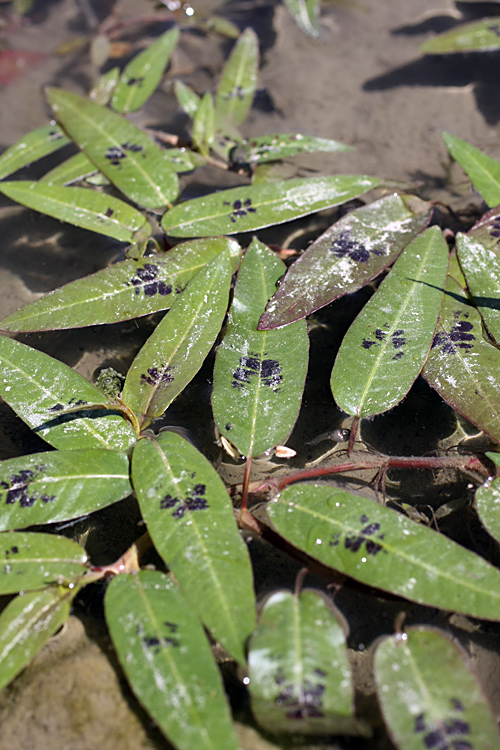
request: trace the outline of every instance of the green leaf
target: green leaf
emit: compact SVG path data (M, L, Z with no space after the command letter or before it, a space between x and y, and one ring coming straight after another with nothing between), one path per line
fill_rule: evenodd
M428 54L444 54L480 51L494 51L500 49L500 23L498 18L486 18L479 21L459 25L455 28L435 36L423 43L420 48L421 52Z
M80 152L69 158L45 174L39 181L39 183L54 185L67 185L82 180L89 175L96 173L98 171L93 163L87 157L83 152Z
M67 187L39 182L23 181L13 181L11 182L0 182L0 191L13 200L32 209L77 226L94 231L124 242L133 242L135 233L147 226L147 219L138 210L118 199L89 189L77 187Z
M195 240L182 243L166 253L134 260L126 260L105 268L94 274L74 281L30 303L1 321L0 329L11 332L73 328L117 322L168 309L175 298L192 278L212 259L224 251L229 251L234 271L241 255L241 248L234 240L224 237Z
M191 171L197 167L206 164L205 158L200 154L194 151L189 151L184 148L168 148L165 153L169 160L171 167L175 172L180 173Z
M279 133L255 137L238 145L236 151L237 156L236 163L247 164L260 164L288 158L304 153L331 152L346 152L354 150L351 146L333 140L300 134Z
M500 217L500 206L496 206L481 216L481 217L467 233L468 237L478 242L484 246L489 250L493 251L500 258L499 236L497 236ZM467 285L464 282L464 287Z
M287 591L275 591L266 601L261 611L258 626L250 642L248 659L252 713L259 724L270 733L329 734L357 734L354 717L354 699L351 670L348 659L345 634L326 597L315 591L305 590L297 596Z
M355 209L338 221L316 240L308 248L289 269L269 304L259 324L260 329L275 328L300 319L331 302L340 296L352 293L368 283L394 261L404 247L428 224L432 210L428 204L413 196L393 194L376 201L370 205Z
M18 141L6 150L0 157L0 180L17 171L23 167L41 158L58 150L70 142L56 123L50 123L40 127L24 136Z
M232 130L244 121L252 104L257 85L259 58L259 44L257 36L252 28L246 28L234 46L230 56L223 69L221 78L216 92L215 111L216 126L219 131Z
M331 388L338 407L352 416L367 417L384 412L400 402L410 389L421 370L431 346L442 300L448 260L448 248L440 229L436 226L426 230L404 249L391 271L351 326L343 340L331 376Z
M496 342L500 342L500 258L497 253L467 235L458 233L456 237L456 245L459 262L467 282L468 287L472 295L474 303L477 307L489 333Z
M200 103L201 97L197 95L194 91L180 80L176 80L174 83L174 92L180 107L193 119Z
M211 144L213 143L215 135L215 115L212 95L208 91L203 97L198 107L193 120L192 134L193 142L204 157L208 157Z
M278 500L268 505L268 515L279 533L296 546L324 564L358 581L417 603L495 621L500 620L500 572L480 557L435 531L371 500L328 485L307 483L295 485L284 490Z
M464 291L454 279L449 276L447 280L445 296L438 327L429 355L422 371L423 376L442 398L461 414L496 441L500 441L500 406L498 396L500 388L500 351L484 340L482 332L482 321L477 309L470 303Z
M474 187L489 206L497 206L500 202L500 162L488 156L478 149L467 142L445 132L441 135L449 152L469 177Z
M220 330L227 308L231 276L231 267L228 254L223 252L208 263L196 276L174 302L170 311L156 328L134 359L126 377L122 397L124 402L145 424L162 415L168 406L192 379L199 370L210 350Z
M129 199L142 206L150 208L161 208L176 199L178 192L178 180L164 151L145 133L120 115L73 93L53 88L47 88L46 95L56 117L64 129L102 173Z
M491 536L500 544L500 519L499 512L497 507L500 503L500 480L498 478L478 488L475 494L475 504L477 512L481 522ZM493 454L486 454L491 458Z
M152 44L134 57L125 68L113 92L111 100L111 105L114 110L121 113L133 112L141 108L160 83L172 52L178 41L180 33L178 28L172 28L161 36Z
M156 548L173 573L190 605L218 641L241 663L245 663L245 642L255 626L255 609L251 569L248 554L235 523L231 502L226 488L209 462L189 443L179 435L172 432L163 432L155 441L144 439L139 441L133 453L132 466L133 483L144 519Z
M384 638L378 645L373 659L378 697L390 736L400 750L427 750L431 748L486 748L496 750L500 747L497 727L477 679L465 658L465 654L439 630L421 626L409 629L406 633Z
M343 203L364 193L380 185L382 181L378 178L358 175L353 176L339 175L331 177L300 178L291 180L240 187L222 191L184 202L166 212L162 220L162 226L166 233L172 236L207 236L213 234L232 234L249 231L286 222Z
M246 456L258 455L286 440L294 425L299 412L308 363L308 340L305 322L301 321L282 331L257 331L257 325L261 314L279 279L285 271L285 266L264 244L254 239L242 261L226 333L216 355L212 401L215 420L220 432Z
M106 591L105 604L106 617L112 640L122 667L136 696L163 732L179 750L238 750L239 745L235 736L221 678L202 628L174 583L160 572L144 570L133 576L124 574L114 577Z
M16 531L7 531L0 534L0 594L9 594L36 589L82 576L86 571L87 556L79 544L65 537L50 534Z
M76 518L116 502L132 493L129 475L129 460L126 453L102 449L81 449L75 450L43 452L3 461L0 465L0 530L18 528Z
M136 435L130 423L117 412L100 410L79 411L68 414L59 414L63 410L89 404L103 404L106 400L102 393L80 375L62 363L41 352L11 339L0 336L0 395L22 419L41 437L55 447L64 449L103 448L115 450L127 450L136 442Z
M62 587L51 587L51 588L22 594L13 599L0 614L0 690L10 683L34 657L37 653L69 618L72 598L75 592Z
M288 9L301 31L314 38L318 38L321 34L319 22L320 4L320 0L284 0L285 5Z
M118 66L116 66L99 77L96 83L90 91L88 97L91 101L104 106L108 104L120 77L120 70Z

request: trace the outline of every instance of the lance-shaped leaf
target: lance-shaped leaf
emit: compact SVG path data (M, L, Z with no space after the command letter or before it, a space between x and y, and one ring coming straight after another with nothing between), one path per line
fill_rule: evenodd
M321 35L319 22L320 0L285 0L285 4L301 31L314 38L318 38Z
M134 359L126 377L122 397L127 406L146 424L163 414L167 407L192 379L199 370L210 350L220 330L227 308L231 276L231 266L228 253L223 252L207 264L176 299L170 311L156 328Z
M245 456L258 455L286 440L298 416L308 364L308 340L305 322L301 321L282 331L257 331L257 325L261 314L279 278L285 270L284 264L262 243L254 239L241 264L227 330L216 357L212 403L215 420L220 432Z
M500 405L498 396L500 388L500 351L485 340L482 333L482 321L477 309L470 303L464 291L452 277L448 276L444 301L437 330L426 362L421 374L446 402L496 441L500 441Z
M463 652L440 631L428 627L410 628L406 633L385 638L378 644L374 658L375 679L378 697L391 738L400 750L427 750L431 748L465 750L476 748L500 749L500 744L496 723L477 679L467 661Z
M500 342L500 258L497 253L467 235L459 233L456 238L456 245L459 262L475 304L490 334L495 341Z
M382 181L378 178L359 175L339 175L331 177L300 178L229 189L184 202L166 212L162 220L162 225L166 233L172 236L186 237L193 236L207 236L213 234L232 234L249 231L286 222L343 203L380 185Z
M18 415L26 423L47 442L57 448L67 449L90 448L103 448L117 450L126 450L134 444L137 437L131 424L119 414L113 411L97 410L79 411L60 415L61 411L90 404L104 404L106 400L102 393L84 378L67 366L46 354L6 337L0 336L0 395Z
M74 450L43 452L27 456L5 460L0 465L0 530L13 529L71 519L87 514L118 501L132 493L129 477L129 460L126 453L101 449Z
M212 94L208 91L203 97L198 107L193 120L192 135L193 142L204 157L208 157L211 144L214 140L215 136L215 115Z
M53 88L47 88L46 95L56 117L64 129L80 148L105 176L125 195L137 204L150 208L157 208L165 206L176 198L178 193L178 179L164 151L145 133L120 115L73 93Z
M346 637L341 624L336 618L326 598L318 592L306 590L297 595L287 591L274 592L266 601L261 611L258 626L250 641L248 661L252 712L258 723L266 730L274 733L327 734L357 734L354 717L354 699L351 671L347 654Z
M147 225L146 217L135 208L116 198L89 189L56 185L27 181L13 181L11 182L0 182L0 191L12 199L32 209L77 226L94 231L124 242L133 242L135 233Z
M232 160L244 164L260 164L288 158L303 153L332 152L343 152L355 150L350 146L333 140L301 134L280 133L254 137L238 145Z
M222 252L228 250L234 271L237 267L242 249L234 240L221 237L195 240L182 243L166 253L134 260L126 260L105 268L94 274L74 281L28 304L1 321L0 329L11 332L73 328L117 322L168 309L175 298L192 278L212 259Z
M345 294L352 293L366 284L394 261L403 248L427 226L432 210L428 204L412 196L394 194L352 211L333 225L308 248L289 269L269 304L259 324L259 329L274 328L301 319Z
M56 583L62 583L82 576L86 571L87 556L79 544L65 537L48 534L18 531L0 533L0 594L9 594L41 588Z
M331 378L332 392L339 408L354 416L367 417L386 411L402 400L419 374L431 346L442 300L448 260L448 249L439 227L432 227L414 240L405 248L389 274L352 324L344 338L336 359Z
M112 580L106 592L105 603L106 618L112 640L122 667L136 696L163 732L178 750L238 750L239 745L235 735L220 675L202 627L175 584L160 572L144 570L133 576L125 574L117 576Z
M178 41L180 33L178 28L173 28L162 35L152 44L133 58L125 68L113 92L111 103L112 108L121 113L133 112L141 108L160 83L172 52Z
M88 96L91 101L104 106L109 103L115 87L117 84L120 77L120 70L118 66L116 66L100 76L94 86L89 92Z
M498 18L486 18L479 21L460 25L450 30L433 37L421 45L420 50L426 54L444 54L480 51L486 52L500 49L500 23Z
M176 80L174 83L174 92L180 107L192 118L195 116L198 106L202 98L180 80Z
M500 479L497 478L478 488L475 494L475 506L479 517L483 525L494 539L500 544L500 518L499 514L500 498ZM491 459L496 458L495 462L498 466L498 454L489 453L485 454Z
M0 180L17 171L23 167L47 155L56 151L70 142L58 125L54 123L50 123L37 128L26 135L6 150L0 157Z
M94 164L88 158L83 152L80 152L69 158L45 174L39 181L39 183L45 183L51 185L67 185L82 180L89 175L94 174L98 171Z
M474 187L489 206L497 206L500 202L500 162L487 155L467 142L445 132L441 135L452 158L458 162L470 179Z
M196 167L204 165L206 162L205 158L200 154L194 151L190 151L183 148L169 148L164 152L168 158L172 168L175 172L180 173L191 171L195 169Z
M482 216L467 233L468 237L480 243L500 257L500 248L499 244L500 230L500 206L496 206Z
M495 621L500 620L500 572L482 558L433 530L395 511L349 492L323 484L298 484L284 490L277 501L268 506L269 517L279 533L296 546L328 566L354 579L417 603Z
M226 63L216 93L215 114L218 130L224 130L228 127L230 131L235 127L239 125L244 121L251 106L256 89L257 84L259 57L259 44L257 36L252 28L246 28L236 43L230 57Z
M143 439L139 441L133 453L132 476L141 511L155 546L173 573L190 605L218 641L241 663L245 662L245 643L255 624L255 610L251 568L248 554L237 529L229 496L220 478L207 460L189 443L179 435L172 432L164 432L154 441Z
M72 590L58 586L38 591L28 592L14 598L0 613L0 690L10 683L34 657L37 653L69 618L72 599L78 590L77 586Z

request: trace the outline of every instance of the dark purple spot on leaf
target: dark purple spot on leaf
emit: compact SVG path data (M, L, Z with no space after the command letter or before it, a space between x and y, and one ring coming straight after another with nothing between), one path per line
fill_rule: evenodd
M155 367L149 368L146 374L141 374L141 382L151 385L167 384L173 382L175 378L171 374L171 366L161 367L161 370Z
M114 215L114 210L112 208L108 208L105 213L105 216L109 218Z
M240 365L233 373L233 380L231 384L233 388L243 388L245 383L250 383L251 376L256 376L260 377L262 384L270 387L273 392L278 393L283 378L281 374L282 369L278 361L270 359L265 359L261 361L260 355L251 354L247 356L240 357Z
M371 254L379 256L384 254L383 250L376 249L372 250L368 250L365 246L350 237L348 232L344 230L333 242L329 249L334 256L340 259L348 257L355 262L360 263L364 263L369 260Z

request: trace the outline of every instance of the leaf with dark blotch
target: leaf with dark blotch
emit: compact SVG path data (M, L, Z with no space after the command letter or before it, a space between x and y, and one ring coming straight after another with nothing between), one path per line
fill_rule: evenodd
M383 182L380 178L357 175L340 175L331 177L302 178L235 188L214 193L182 203L166 212L162 220L162 227L168 235L181 237L198 236L207 236L213 234L232 234L249 231L286 222L334 206L344 203L373 189Z
M175 300L170 311L156 328L134 359L126 377L122 397L124 402L138 417L144 426L163 414L168 406L192 379L201 367L221 328L227 308L231 276L231 266L228 253L224 251L206 265Z
M229 252L234 271L239 263L241 248L234 240L222 237L194 240L180 244L166 253L145 257L138 260L126 260L105 268L94 274L74 281L26 305L0 322L0 329L11 332L73 328L117 322L168 309L176 297L193 277L212 259L225 250Z
M279 133L252 138L238 145L236 150L237 154L237 163L248 164L260 164L292 157L298 154L324 152L343 152L355 150L350 146L333 140L301 134Z
M456 245L459 262L467 283L468 288L489 333L496 342L500 342L500 258L496 252L486 247L480 242L467 235L459 233L456 238Z
M58 583L59 584L82 576L87 570L87 555L78 543L64 537L51 534L17 531L7 531L0 534L0 595L9 594L37 589Z
M497 206L500 202L500 162L487 155L467 142L445 132L442 136L449 153L462 168L471 180L472 184L489 206Z
M245 662L245 643L255 624L255 607L250 560L237 528L229 495L220 478L207 460L189 443L179 435L172 432L162 432L156 441L141 439L134 450L132 462L132 477L142 514L156 549L173 573L190 605L212 634L240 664Z
M439 629L420 626L410 628L404 633L382 638L378 643L374 657L374 669L377 694L385 721L391 738L399 750L467 750L478 749L499 750L500 745L496 723L481 687L463 650Z
M175 584L161 572L143 570L134 575L125 574L116 576L110 583L105 595L105 612L110 634L120 662L135 695L157 725L178 750L237 750L239 746L233 727L220 673L214 660L202 626Z
M431 346L442 301L448 261L448 247L439 228L433 227L426 230L405 248L389 274L351 325L340 347L331 376L331 388L338 407L352 416L367 417L384 412L399 403L408 392L421 370Z
M111 103L112 108L118 112L123 113L133 112L141 108L160 83L172 52L178 42L180 33L178 28L174 27L159 37L148 47L134 57L125 68L112 94Z
M61 411L89 404L100 404L106 401L103 393L66 365L42 352L1 335L0 340L0 395L29 427L50 444L59 449L102 448L117 450L127 450L135 443L137 436L131 424L120 414L106 410L77 411L70 414L60 414Z
M45 174L38 182L43 184L56 185L66 185L83 180L87 176L94 174L98 171L94 164L88 158L83 152L79 153L69 158Z
M481 318L477 310L469 301L464 290L449 276L447 280L444 301L437 330L426 362L422 371L423 376L442 398L461 414L496 441L500 441L500 406L498 396L500 389L500 351L483 338Z
M285 4L301 31L314 38L318 38L321 34L319 22L320 6L320 0L285 0Z
M299 321L283 331L258 331L257 326L261 313L274 290L276 282L285 270L284 264L262 243L254 239L241 264L227 330L216 356L212 402L215 420L220 432L244 455L258 455L285 441L292 430L299 412L308 363L308 341L305 321Z
M129 461L126 453L103 449L81 449L44 452L3 461L0 465L0 530L25 527L72 519L95 511L118 501L132 493L129 475Z
M246 28L236 43L228 60L224 66L216 94L215 109L215 117L217 130L230 132L244 121L251 106L257 85L259 58L259 43L256 33L250 28Z
M500 620L500 571L475 554L437 532L371 500L328 485L307 483L295 485L284 490L276 501L268 504L268 515L276 530L291 543L327 566L367 585L424 605L494 621Z
M500 19L492 17L465 24L461 24L452 29L436 35L422 44L420 48L421 52L432 55L474 52L492 52L500 49Z
M275 591L265 602L261 610L259 622L250 642L248 658L252 712L258 724L271 733L298 733L302 735L358 734L354 717L354 698L351 670L347 654L345 632L326 597L316 591L306 590L295 595L288 591Z
M54 123L50 123L40 127L24 136L17 142L4 151L0 157L0 180L29 164L41 158L58 150L70 142L59 126Z
M145 133L122 116L73 93L53 88L47 88L46 95L57 119L68 134L95 165L124 195L139 205L150 208L160 208L175 200L178 194L178 179L165 152Z
M482 216L467 233L468 237L480 243L500 257L500 206L496 206Z
M394 261L405 245L427 226L433 209L426 203L413 196L394 194L352 211L338 221L316 240L308 248L289 269L270 302L259 324L259 329L275 328L303 318L342 295L352 293L368 283Z

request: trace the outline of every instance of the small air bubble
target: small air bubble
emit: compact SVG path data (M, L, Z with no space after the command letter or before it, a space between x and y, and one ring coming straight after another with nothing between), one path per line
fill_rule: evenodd
M320 545L322 544L322 540L319 538L317 538L315 542L316 545Z
M247 676L243 678L243 684L246 685L250 684L250 678Z
M361 560L362 563L365 563L367 560L366 556L365 558L364 556Z

